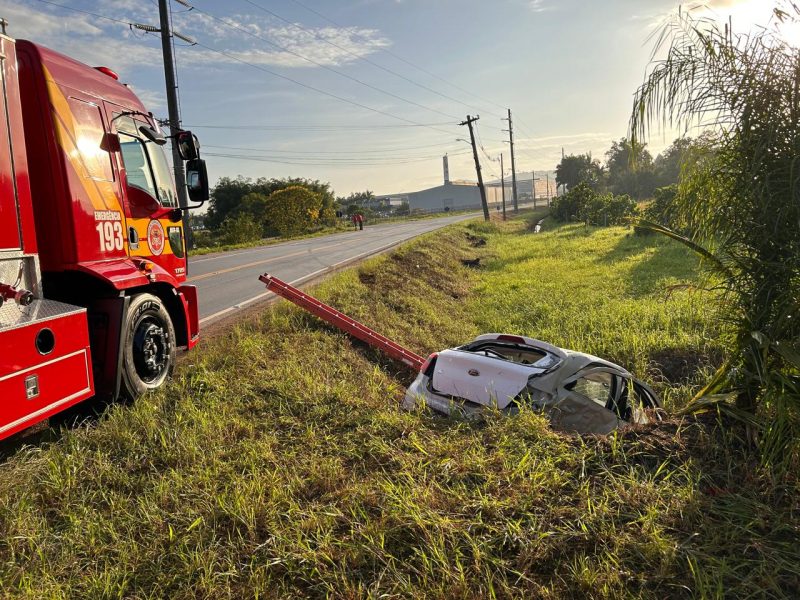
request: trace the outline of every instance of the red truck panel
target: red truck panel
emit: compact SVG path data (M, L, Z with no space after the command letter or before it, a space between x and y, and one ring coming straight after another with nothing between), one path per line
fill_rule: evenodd
M39 300L24 308L9 303L0 308L0 439L26 428L94 394L86 313L85 309L46 300Z
M0 37L0 250L20 249L29 254L36 253L37 249L29 183L18 79L16 49L14 43L6 37Z

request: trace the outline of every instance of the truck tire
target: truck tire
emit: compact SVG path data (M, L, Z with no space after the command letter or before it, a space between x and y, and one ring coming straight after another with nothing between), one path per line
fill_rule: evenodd
M160 299L150 294L141 294L132 298L123 329L122 383L121 390L123 397L132 401L149 390L158 389L171 375L176 361L176 340L175 331L169 315Z

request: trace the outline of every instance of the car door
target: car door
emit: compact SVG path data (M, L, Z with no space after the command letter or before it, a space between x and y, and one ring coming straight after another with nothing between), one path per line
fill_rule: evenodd
M550 410L551 422L555 428L582 433L608 434L625 422L611 409L628 400L622 395L628 393L629 377L608 367L587 367L565 380L557 390L557 401Z
M432 387L436 394L455 397L486 406L492 406L496 404L499 409L503 409L525 389L530 376L540 371L529 366L517 364L508 360L456 350L446 350L439 353L432 379Z

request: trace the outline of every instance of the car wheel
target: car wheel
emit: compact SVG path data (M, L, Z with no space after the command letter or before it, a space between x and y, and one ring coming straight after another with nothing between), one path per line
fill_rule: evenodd
M123 332L122 395L129 400L135 399L147 391L159 388L171 375L174 368L176 355L175 332L171 319L160 299L150 294L140 294L131 300Z

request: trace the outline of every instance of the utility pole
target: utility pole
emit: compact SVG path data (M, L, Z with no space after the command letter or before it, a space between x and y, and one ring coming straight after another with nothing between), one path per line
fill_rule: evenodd
M550 207L550 197L551 197L550 193L549 172L546 174L547 188L547 206Z
M506 201L505 186L504 161L503 152L500 156L501 176L502 204L502 208L503 220L506 221Z
M473 152L481 198L483 212L485 221L489 221L490 219L489 210L487 202L486 193L483 181L474 132L473 127L473 123L479 119L480 116L472 117L468 114L465 121L460 123L461 126L467 125L469 129L471 143Z
M192 235L189 214L187 209L188 201L183 160L179 153L176 137L180 129L180 111L177 94L177 87L172 44L173 33L171 29L169 0L159 0L160 29L166 87L174 176L180 206L183 210L183 218L184 232L187 249L192 248Z
M532 171L532 197L534 210L536 207L536 197L535 182L536 180L535 175L535 171Z
M512 193L514 212L518 212L518 200L516 176L515 163L514 143L513 138L513 129L511 113L510 107L507 111L508 117L505 119L501 119L508 121L509 129L504 131L509 133L509 140L511 157L512 173Z

